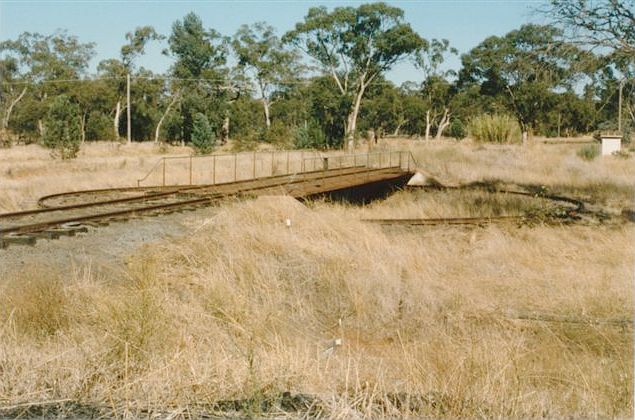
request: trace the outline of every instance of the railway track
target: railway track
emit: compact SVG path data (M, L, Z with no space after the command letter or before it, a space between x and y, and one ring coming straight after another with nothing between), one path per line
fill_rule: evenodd
M497 188L485 183L473 183L457 186L434 185L409 187L418 189L442 191L461 190L480 190L495 193L525 196L531 198L537 198L544 199L561 204L560 211L544 215L540 218L536 215L527 214L523 215L490 216L478 217L421 218L386 218L362 219L362 221L386 226L411 226L409 227L444 225L483 225L495 223L524 223L533 221L561 223L579 221L584 216L595 212L587 211L584 202L573 198L546 193L540 190L532 191L524 191L517 188Z
M191 210L204 206L208 206L233 196L283 193L302 198L367 182L374 182L394 178L405 173L400 167L379 168L379 169L362 166L351 167L276 176L212 185L153 187L149 188L145 187L96 190L60 194L44 197L39 202L42 208L18 212L0 214L0 249L12 244L34 244L39 238L54 239L67 235L72 236L79 232L86 232L89 228L137 217L163 214L178 211Z

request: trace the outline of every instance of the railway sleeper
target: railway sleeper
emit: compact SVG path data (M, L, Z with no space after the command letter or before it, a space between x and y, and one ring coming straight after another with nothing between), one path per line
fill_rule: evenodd
M9 245L12 244L27 245L31 246L35 245L37 239L35 236L22 234L9 234L1 237L0 242L3 244L0 247L5 248Z

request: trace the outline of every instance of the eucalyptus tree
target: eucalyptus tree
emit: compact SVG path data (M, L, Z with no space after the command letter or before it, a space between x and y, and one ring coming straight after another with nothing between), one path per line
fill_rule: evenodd
M479 86L480 95L486 103L491 98L490 106L498 106L511 112L516 116L525 136L528 131L536 127L538 122L545 119L545 115L553 105L556 90L572 90L577 77L580 72L579 64L584 62L589 53L561 39L562 31L556 27L528 24L503 36L490 36L469 52L461 56L462 64L458 82L461 89L470 90L470 86L475 84Z
M541 8L545 15L557 25L565 29L566 38L583 46L590 46L601 49L616 51L635 60L635 3L631 0L610 0L600 1L578 0L550 0L547 6Z
M302 22L297 23L295 27L284 36L284 40L300 48L320 66L325 73L330 75L335 82L341 96L352 98L345 126L349 147L353 147L357 121L362 100L367 89L376 78L392 68L395 64L420 50L424 45L424 41L404 20L404 10L381 3L364 4L357 7L337 7L330 12L324 7L312 7Z
M229 40L213 29L206 30L203 26L201 19L195 13L189 13L182 20L178 20L173 24L171 34L168 39L168 49L164 52L175 60L169 74L175 79L173 83L180 93L181 97L179 104L181 127L181 137L183 141L190 142L194 115L198 113L204 113L214 130L219 130L226 113L228 95L226 62L229 51Z
M126 109L126 105L124 101L126 94L126 78L134 74L136 70L136 60L145 53L146 46L150 41L161 41L164 37L156 32L154 28L150 26L141 26L130 32L125 35L127 42L120 48L120 59L109 59L101 61L98 66L99 75L105 80L110 89L109 95L112 106L111 112L113 124L113 133L114 139L120 138L120 124L122 112Z
M17 39L0 42L0 66L2 70L2 84L3 108L2 129L6 131L19 102L23 101L30 90L31 99L27 101L30 109L24 111L30 116L22 121L27 125L15 128L18 132L33 126L33 121L41 137L44 131L43 120L47 112L49 99L70 89L71 84L70 80L77 79L85 75L90 60L94 55L94 43L81 43L77 37L68 35L65 31L59 31L47 36L36 33L23 32Z
M270 107L276 90L288 84L298 80L299 66L299 58L296 51L285 49L280 39L276 34L273 27L263 22L258 22L251 26L242 25L234 36L232 43L233 50L238 60L238 67L245 72L247 76L253 79L257 87L259 96L263 106L265 122L267 129L271 126Z
M451 86L448 78L457 75L453 70L443 70L441 67L447 56L451 54L456 56L459 52L450 45L447 39L434 39L422 47L417 55L415 61L418 68L423 72L424 80L421 86L421 93L426 103L426 117L425 140L429 139L431 128L436 126L436 136L438 140L441 136L445 128L449 126L451 117L450 107L451 93Z
M591 50L600 57L598 71L594 75L595 89L601 92L600 101L609 105L603 108L603 112L611 111L611 115L607 115L603 118L613 119L610 116L619 113L617 126L621 125L622 112L620 106L623 101L626 113L630 118L630 125L635 126L635 2L631 0L610 0L600 1L578 0L550 0L546 6L540 6L539 10L552 22L563 29L563 38L580 46Z

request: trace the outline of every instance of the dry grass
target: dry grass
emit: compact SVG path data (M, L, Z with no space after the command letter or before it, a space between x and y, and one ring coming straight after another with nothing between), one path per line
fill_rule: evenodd
M630 225L516 228L491 226L483 229L440 227L394 233L355 220L361 211L343 205L316 203L308 208L291 201L274 199L226 205L213 219L194 222L192 237L148 246L130 258L129 279L123 283L97 277L85 268L61 274L27 273L21 278L0 280L0 404L16 415L25 402L66 401L111 415L146 415L150 412L188 416L208 410L219 400L237 400L244 415L257 416L271 410L264 402L277 400L285 390L319 397L312 413L334 418L410 417L476 418L580 417L625 418L633 415L633 229ZM576 149L544 157L544 166L539 163L538 150L495 148L469 153L469 146L445 144L414 150L435 172L462 180L479 180L478 174L515 181L568 186L573 191L598 181L626 189L634 168L619 161L605 161L581 174L572 170L594 164L569 159ZM479 213L473 205L480 193L465 193L443 203L442 195L414 198L401 194L364 211L405 213L416 210L431 216L447 211ZM526 204L502 200L489 200L489 211L513 212ZM327 350L335 338L343 341L331 354ZM608 197L608 201L623 202L623 196ZM570 166L545 168L566 161Z

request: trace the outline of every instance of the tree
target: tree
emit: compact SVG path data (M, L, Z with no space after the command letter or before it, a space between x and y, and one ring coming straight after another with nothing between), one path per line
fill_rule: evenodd
M81 141L81 131L78 106L70 101L69 97L65 95L59 95L51 102L45 123L45 128L43 140L43 145L53 150L51 155L65 159L75 158L79 150Z
M610 0L600 1L578 0L551 0L548 5L543 11L546 16L553 20L554 24L561 25L566 31L566 37L583 46L591 46L595 48L617 51L622 55L631 57L635 56L635 3L631 0Z
M192 133L192 145L194 146L198 153L204 154L209 153L213 150L215 143L215 135L214 131L205 115L201 113L194 114Z
M462 57L462 68L459 74L458 87L463 90L469 90L473 84L479 85L479 92L487 112L499 112L506 109L515 115L525 136L528 131L535 129L540 121L545 119L545 115L553 105L556 90L572 90L575 79L581 69L577 66L584 62L588 54L571 44L560 40L561 31L556 27L528 24L501 37L493 36L488 38Z
M150 41L159 41L165 38L162 35L158 34L152 26L142 26L137 28L133 31L127 33L125 37L128 42L120 48L120 59L110 59L100 62L98 66L98 71L101 77L107 80L107 83L110 88L110 101L112 105L113 130L114 140L119 139L120 135L120 123L123 112L127 106L124 102L126 91L126 79L128 75L134 76L136 68L135 63L136 59L145 53L145 48Z
M378 76L391 69L396 63L417 51L424 45L423 39L413 31L409 24L403 22L403 10L383 3L372 3L356 7L338 7L329 13L325 7L312 7L303 22L297 23L295 29L284 35L284 40L297 46L318 63L325 72L333 78L341 95L347 97L352 96L351 105L345 125L349 148L353 148L358 114L365 91Z
M271 126L270 107L275 89L284 84L297 78L296 64L298 60L297 54L293 51L284 50L281 40L275 35L275 29L263 22L259 22L251 26L242 25L235 35L232 44L233 49L238 59L238 66L253 78L257 86L262 103L265 117L265 122L267 129Z
M203 113L211 119L210 123L215 127L220 127L226 114L228 91L225 84L227 72L225 67L228 50L228 39L213 30L205 30L201 20L195 13L189 13L181 20L177 20L172 27L172 32L168 39L169 48L165 53L176 59L170 70L171 75L179 80L173 82L175 89L180 92L180 102L181 138L187 142L191 141L193 117L196 113Z
M70 89L70 83L62 81L69 79L77 79L85 74L89 61L95 54L93 43L81 43L78 38L61 31L46 36L36 33L23 32L17 39L0 42L0 73L2 73L2 98L8 97L8 101L2 100L3 116L1 129L6 132L19 102L27 101L29 110L24 110L22 124L13 128L16 132L29 131L35 126L39 134L43 135L43 125L42 120L46 115L50 99Z
M429 43L425 43L424 47L420 49L415 61L418 68L422 70L424 74L424 80L421 87L421 93L426 103L426 117L425 140L429 139L431 128L436 126L436 136L438 140L441 137L444 130L450 123L451 115L449 103L451 98L450 91L450 84L447 79L457 74L452 70L441 70L441 66L448 54L458 54L457 50L449 45L448 39L434 39Z
M600 65L604 68L617 72L621 76L611 74L604 78L608 86L612 85L609 96L602 98L603 103L612 102L615 106L612 115L618 114L617 121L617 127L621 126L623 112L620 106L621 98L625 98L624 105L626 113L631 119L631 125L635 125L635 72L635 3L631 0L613 0L599 1L577 0L551 0L547 7L543 7L541 12L564 30L562 37L585 48L589 48L605 59ZM614 119L607 115L606 120ZM607 76L606 72L602 71L603 75ZM618 95L613 94L618 91Z

